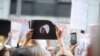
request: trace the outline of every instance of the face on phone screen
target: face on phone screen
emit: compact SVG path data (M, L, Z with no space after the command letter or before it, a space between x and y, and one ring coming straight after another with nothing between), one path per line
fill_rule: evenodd
M75 33L71 33L71 40L70 40L72 45L76 44L77 42L77 34Z
M33 20L31 21L30 22L31 26L29 27L32 29L34 29L34 33L33 34L32 39L57 39L55 31L55 27L56 27L51 21L45 20Z

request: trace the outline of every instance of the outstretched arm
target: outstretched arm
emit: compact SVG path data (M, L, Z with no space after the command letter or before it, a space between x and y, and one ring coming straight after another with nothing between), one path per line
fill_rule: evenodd
M9 32L8 35L8 37L3 45L5 48L6 45L12 37L12 32Z
M58 41L60 45L60 49L58 53L55 55L58 56L63 54L69 56L73 56L71 52L72 51L67 50L65 46L64 41L62 35L63 33L60 29L56 28L56 33L58 40Z
M33 32L34 34L34 30L30 30L26 35L26 39L22 46L22 47L27 45L27 43L31 40L31 43L36 46L39 45L38 40L32 39L31 39L32 37Z
M32 36L32 31L34 30L29 30L26 35L26 39L22 45L21 47L22 47L26 46L29 41L30 41Z
M56 28L56 34L60 47L65 47L65 46L62 36L63 33L60 29Z

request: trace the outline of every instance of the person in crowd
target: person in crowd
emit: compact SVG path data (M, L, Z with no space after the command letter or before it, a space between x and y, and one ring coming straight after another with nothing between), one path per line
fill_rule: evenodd
M70 34L72 34L72 35L70 39L69 45L68 43L66 47L66 48L70 50L74 56L77 45L77 37L76 32L74 32Z
M56 34L58 39L59 45L60 43L60 48L59 53L58 51L56 55L54 52L54 48L50 53L51 53L51 56L58 56L62 55L73 56L70 50L66 50L65 45L63 42L61 35L62 37L62 31L60 31L57 27L56 29ZM23 46L27 46L25 45L31 40L33 44L34 44L38 46L39 46L39 44L37 40L31 39L32 35L32 33L35 33L31 31L34 31L32 30L28 32L26 41L25 42ZM34 46L35 45L33 45L33 46ZM66 53L67 53L67 54L66 55Z
M1 51L0 49L0 56L2 55L3 56L46 56L44 51L39 45L38 41L33 39L32 42L33 46L27 47L26 46L15 48L8 48L8 47L4 45L5 49L4 47ZM25 36L27 36L26 39L27 40L29 40L29 37L31 40L31 36L30 36L32 32L31 33L27 32L30 33ZM11 33L7 36L9 36L10 39L11 37ZM27 42L28 41L26 41L26 42Z
M33 30L30 30L26 35L26 40L23 45L19 48L18 48L12 52L11 51L11 56L46 56L45 53L45 52L39 45L38 40L32 39L31 40L32 34L33 32L34 34ZM27 46L27 44L30 40L33 45L31 46Z
M0 56L10 56L9 48L5 45L8 43L4 43L1 50L0 51ZM8 34L8 35L9 38L10 40L12 35L10 31ZM9 39L7 39L6 42L9 42L7 40Z
M56 30L56 36L57 36L60 47L60 49L56 55L57 56L73 56L73 55L69 49L66 49L62 36L63 32L62 34L62 30L61 32L57 27Z
M8 49L5 47L3 47L0 51L0 56L10 56L9 49Z
M59 46L55 46L51 45L47 47L47 50L50 52L51 56L55 56L59 50L61 48Z
M26 40L20 48L19 47L18 48L11 48L11 49L9 49L9 56L49 56L49 54L48 54L39 46L39 43L38 40L35 39L31 39L32 35L34 33L34 30L31 30L26 34ZM63 41L63 38L62 38L62 31L60 31L58 28L56 28L56 35L57 35L57 38L60 46L60 48L58 48L60 50L55 52L55 53L53 49L53 52L51 52L51 56L73 56L73 54L71 53L71 51L65 48L65 45ZM27 46L28 42L31 41L31 43L33 44L32 46ZM2 55L4 55L3 53ZM54 55L52 55L53 53ZM54 49L56 50L55 48ZM4 53L4 52L3 52Z
M87 48L89 47L90 43L89 34L84 31L86 30L79 30L78 32L79 36L79 40L77 44L75 55L76 56L86 56L87 54Z
M13 34L14 33L10 32L8 33L8 37L4 44L6 46L10 45L8 46L12 47L11 42L12 37L13 39ZM23 33L19 32L19 37L18 41L16 45L16 48L19 48L21 46L19 44L21 40L21 36L22 34Z
M31 46L29 47L25 47L19 48L12 52L11 55L12 56L45 56L45 54L43 50L38 46Z

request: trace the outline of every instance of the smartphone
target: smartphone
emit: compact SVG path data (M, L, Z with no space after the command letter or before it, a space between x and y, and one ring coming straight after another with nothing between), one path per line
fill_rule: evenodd
M31 20L29 23L29 25L30 29L34 29L34 33L32 35L32 39L57 39L56 33L55 30L56 30L55 27L56 29L55 23L54 25L51 21L47 20Z
M76 32L72 33L71 32L71 37L70 41L72 45L73 45L77 43L77 36Z

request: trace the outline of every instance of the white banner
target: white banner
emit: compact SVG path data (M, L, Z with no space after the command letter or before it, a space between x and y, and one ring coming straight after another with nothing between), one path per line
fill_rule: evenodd
M71 17L71 28L75 29L86 30L87 26L88 12L88 0L72 0L72 4Z

